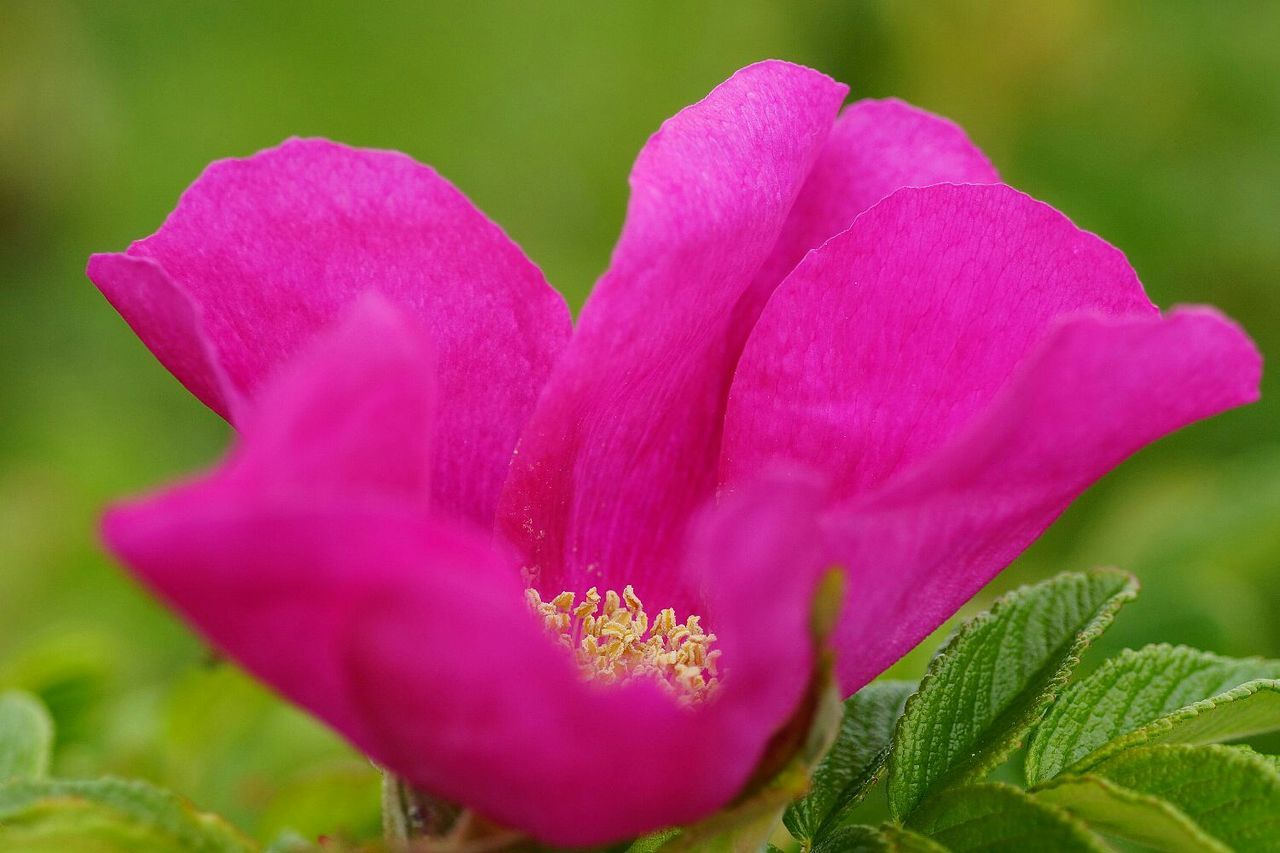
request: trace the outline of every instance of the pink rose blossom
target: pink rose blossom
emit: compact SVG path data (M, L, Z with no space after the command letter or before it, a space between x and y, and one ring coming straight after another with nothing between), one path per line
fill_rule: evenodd
M511 240L434 171L402 155L307 139L208 167L156 235L90 261L88 274L165 366L240 434L229 459L203 479L112 509L104 525L110 548L218 647L412 784L553 844L594 844L701 818L737 795L808 689L816 660L808 613L819 576L832 564L847 571L847 595L834 639L842 692L853 693L924 637L1031 543L1083 489L1130 454L1169 431L1256 398L1261 360L1246 335L1209 307L1157 311L1121 253L1049 207L1007 187L957 126L897 101L860 101L839 112L847 89L820 73L779 61L751 65L663 125L639 154L624 232L575 329L565 304ZM554 636L561 613L576 645L591 633L561 600L536 616L524 590L530 583L546 603L562 592L634 588L657 636L663 610L702 619L701 651L604 676L586 674L596 658Z

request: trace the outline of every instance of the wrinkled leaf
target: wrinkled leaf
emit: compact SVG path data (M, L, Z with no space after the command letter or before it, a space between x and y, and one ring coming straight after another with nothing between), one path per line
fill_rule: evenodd
M48 710L34 697L21 691L8 691L0 695L0 783L13 779L28 778L42 778L48 772L53 740L53 725Z
M1250 751L1217 745L1161 744L1125 750L1097 766L1093 772L1126 789L1165 800L1199 827L1203 832L1235 850L1280 850L1280 774L1266 758Z
M984 783L945 790L932 797L913 813L907 822L907 827L927 836L947 849L959 853L966 851L1007 851L1017 853L1027 850L1029 841L1038 849L1073 853L1077 851L1103 851L1107 849L1086 825L1066 811L1044 802L1013 786L996 783Z
M1035 792L1037 798L1071 812L1097 830L1169 853L1229 853L1229 848L1208 835L1180 810L1166 800L1124 788L1102 777L1092 775L1080 776L1064 775L1056 778Z
M942 788L979 778L1003 761L1038 720L1065 684L1081 653L1110 623L1119 607L1136 596L1137 582L1128 574L1111 570L1086 573L1066 573L1039 584L1018 589L997 601L991 610L966 623L931 663L917 693L909 700L897 728L889 761L889 803L892 816L900 821L929 796Z
M89 849L99 853L243 853L256 849L253 843L219 817L198 812L175 795L140 782L108 779L89 781L19 781L0 786L0 850L20 850L26 853L57 853Z
M813 775L811 792L789 807L784 816L784 823L795 838L806 841L818 838L840 823L842 815L857 804L879 777L887 760L889 747L897 721L907 699L916 688L916 682L898 681L873 682L845 702L842 722L836 741Z
M679 830L675 828L670 828L641 837L626 847L626 853L655 853L663 848L665 844L673 839L679 834Z
M1087 678L1069 688L1041 723L1028 749L1025 767L1028 784L1036 784L1068 769L1079 772L1125 748L1144 743L1206 743L1234 739L1280 728L1280 682L1259 680L1280 678L1280 661L1256 659L1233 660L1187 648L1158 645L1116 655Z
M839 828L812 846L812 853L946 853L946 849L932 841L907 829L892 824L879 827L865 826L848 826Z

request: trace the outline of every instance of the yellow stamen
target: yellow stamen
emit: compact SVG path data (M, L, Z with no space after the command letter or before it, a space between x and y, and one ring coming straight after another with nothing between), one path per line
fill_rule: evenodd
M712 696L718 685L717 662L721 652L712 648L717 637L702 630L699 616L690 615L684 623L678 622L674 610L669 608L660 611L652 624L632 586L627 585L621 595L612 590L605 591L603 602L597 587L590 588L575 608L575 593L563 592L545 603L535 589L526 590L529 605L541 618L545 627L573 652L577 663L585 676L607 683L619 683L642 677L655 679L683 704L697 704Z

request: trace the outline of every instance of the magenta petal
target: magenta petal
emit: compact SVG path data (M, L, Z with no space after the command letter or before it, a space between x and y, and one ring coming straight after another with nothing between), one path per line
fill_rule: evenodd
M650 681L609 688L584 681L566 653L531 616L514 566L484 546L482 539L394 506L285 507L258 501L213 484L116 512L108 519L107 534L113 549L216 644L282 693L335 727L382 765L436 794L465 804L491 819L558 845L590 845L700 818L729 801L749 778L771 737L796 710L814 665L807 609L817 578L814 500L796 488L771 486L765 493L736 497L701 527L694 560L717 578L714 625L725 649L723 686L711 703L685 709Z
M185 291L173 282L158 263L146 258L136 258L121 254L93 255L86 272L130 326L139 331L140 337L160 362L200 400L229 421L238 405L238 395L223 373L215 351L205 338L197 308Z
M521 549L540 589L553 593L601 582L634 583L641 597L661 597L678 607L694 600L677 578L676 558L689 512L713 494L715 462L726 390L742 344L755 320L761 298L750 289L827 134L846 88L810 69L774 61L744 68L698 103L667 121L645 146L631 175L632 194L625 227L609 268L584 307L577 331L523 436L499 512L498 530Z
M878 492L833 510L830 522L839 558L852 568L853 585L837 635L841 684L851 694L924 638L1033 541L1087 486L1145 444L1192 422L1257 399L1262 360L1244 332L1210 308L1182 308L1164 317L1109 319L1086 317L1066 321L1048 336L993 405L944 450Z
M153 259L198 308L202 333L233 388L252 400L267 377L302 348L358 294L372 289L415 317L431 337L437 350L440 400L434 487L440 507L488 526L517 438L571 326L563 301L515 245L448 182L406 156L390 152L353 149L323 140L293 140L247 159L216 162L190 187L158 233L129 247L128 257ZM159 317L132 302L144 289L119 280L126 264L96 259L89 272L154 351L169 352L174 334ZM193 370L178 375L204 399L210 397Z
M378 573L409 545L386 536L387 526L409 529L432 544L412 551L413 564L447 565L471 574L476 552L490 562L487 550L425 518L431 462L430 429L434 411L432 363L419 330L382 299L371 294L268 383L230 458L218 471L192 484L114 508L103 523L108 545L145 581L221 647L295 701L315 711L354 739L361 739L361 720L353 713L340 667L339 630L351 605L331 596L333 579L349 572ZM294 664L280 662L278 649L304 646L312 651Z
M385 506L290 507L271 501L254 502L224 481L214 481L113 510L104 521L104 535L112 551L214 645L293 702L315 714L356 744L365 747L373 738L358 697L353 696L347 665L349 636L369 588L389 590L415 576L436 580L440 589L499 569L482 539L425 517L423 512ZM516 596L518 577L507 569L507 582Z
M272 495L289 500L321 501L327 498L393 500L429 505L433 468L432 440L436 421L436 381L434 355L417 323L374 292L362 296L338 322L269 382L262 395L270 404L248 412L242 425L242 443L227 474L257 499Z
M808 252L849 227L860 213L902 187L921 187L941 183L994 183L1000 181L996 170L960 127L948 120L895 99L858 101L848 106L836 122L811 173L792 210L784 230L762 274L771 288L783 279Z
M817 496L803 483L748 485L697 524L687 570L706 603L705 624L721 636L723 685L713 699L690 711L649 680L611 688L585 681L567 651L548 635L529 610L515 560L490 547L490 534L432 516L425 500L433 403L430 355L412 321L381 298L369 296L265 385L228 463L201 481L113 509L103 525L107 542L131 569L215 644L288 698L325 720L380 763L424 787L554 843L587 845L701 817L733 798L751 774L771 737L794 712L812 674L814 651L808 625L809 605L820 569ZM599 784L599 778L621 772L626 784ZM670 602L652 599L654 613Z
M931 453L989 404L1020 362L1061 314L1086 311L1115 316L1156 314L1122 254L1093 235L1078 230L1059 212L1006 186L942 186L900 190L859 217L855 225L808 256L775 292L745 348L730 394L723 445L723 479L729 483L754 476L774 459L801 464L830 474L837 497L861 494Z
M1258 357L1242 332L1214 316L1192 311L1161 320L1122 254L1050 208L1004 186L940 186L900 190L862 214L851 228L809 255L776 291L745 349L730 395L724 436L723 477L728 489L783 460L830 476L837 560L854 576L839 633L841 685L852 692L920 640L1029 544L1083 488L1143 444L1196 419L1247 401L1256 393Z
M812 673L814 654L809 629L809 608L818 575L813 497L793 487L771 487L733 500L698 526L691 572L716 578L709 625L721 639L725 679L716 698L693 709L682 708L650 682L607 688L584 682L514 596L457 579L454 586L409 575L392 587L359 594L367 605L353 639L351 670L356 695L375 735L365 746L373 757L427 790L470 805L489 818L556 845L593 845L704 817L737 794L758 763L769 740L796 709Z

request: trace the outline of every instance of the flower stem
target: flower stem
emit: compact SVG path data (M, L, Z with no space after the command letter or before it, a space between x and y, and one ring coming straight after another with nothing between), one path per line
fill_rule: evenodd
M436 798L415 789L398 776L384 771L382 789L383 830L386 839L391 845L404 844L419 839L443 836L452 828L460 813L460 809L451 803Z

